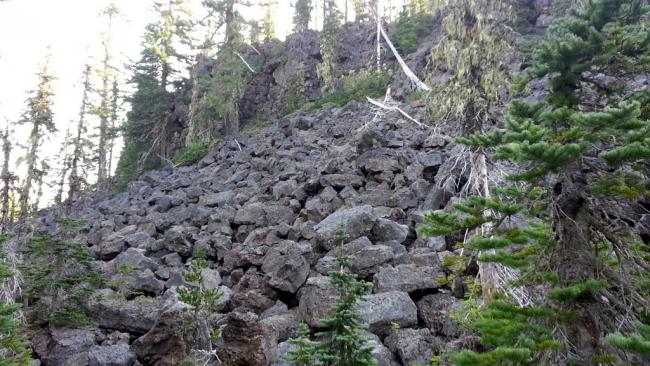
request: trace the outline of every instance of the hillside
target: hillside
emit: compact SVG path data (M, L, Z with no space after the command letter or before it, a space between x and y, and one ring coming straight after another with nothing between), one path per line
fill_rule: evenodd
M75 190L72 177L69 199L19 219L3 249L1 299L22 301L24 321L21 331L29 343L31 366L306 366L362 366L363 351L372 353L367 365L390 366L445 365L650 365L647 353L648 242L650 237L648 142L650 33L646 30L647 14L633 18L634 8L615 3L621 17L611 20L601 9L561 20L541 42L563 1L523 0L514 2L518 23L495 26L513 38L500 38L488 20L461 18L483 33L454 32L452 19L476 5L458 6L417 18L426 30L409 32L413 44L403 56L407 66L425 82L427 91L410 81L395 55L384 47L381 71L375 71L376 25L366 20L342 24L335 63L338 77L329 86L323 74L326 34L307 29L292 34L284 41L272 40L226 51L237 57L198 55L187 79L169 88L134 77L137 90L124 128L125 148L116 175L94 189ZM387 31L408 49L400 24L392 24ZM331 351L357 355L354 361L332 360ZM463 48L455 37L469 40L471 47ZM231 73L233 59L242 74ZM343 343L356 349L336 349Z

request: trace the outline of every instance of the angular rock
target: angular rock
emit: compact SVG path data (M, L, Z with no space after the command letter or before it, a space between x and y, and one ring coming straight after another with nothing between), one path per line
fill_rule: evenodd
M400 170L400 165L398 161L397 156L394 150L385 148L371 149L365 152L357 158L357 165L361 168L369 172L398 171Z
M305 248L301 248L298 243L288 241L284 241L281 245L277 245L270 249L264 259L261 269L270 277L269 284L279 290L286 292L295 293L305 282L309 274L310 268L309 264L303 255L306 251L310 251L311 247Z
M251 313L232 312L228 316L222 332L223 343L217 347L217 353L222 362L226 363L233 366L260 366L271 365L276 361L277 353L277 341L275 337L275 333L270 326L259 321L257 317Z
M201 196L199 200L199 204L204 206L211 207L222 207L229 204L233 203L236 196L236 192L232 191L223 191L225 192L213 193Z
M149 269L144 270L135 272L132 277L133 281L131 288L136 291L141 291L148 294L159 295L164 291L165 287L165 283L157 279L154 273Z
M382 218L379 218L372 229L373 241L378 242L397 241L399 244L405 241L408 235L409 231L409 227L406 225L402 225L390 220Z
M463 309L462 302L449 294L440 293L424 296L416 305L418 309L418 316L433 334L449 337L458 337L460 333L459 327L451 317L452 314Z
M128 343L126 344L119 344L100 346L93 346L88 353L88 366L132 366L136 361L136 355L130 351Z
M197 322L188 306L178 302L174 299L169 299L165 306L165 310L161 312L152 328L145 334L134 341L132 349L140 360L148 365L167 366L174 366L193 349L207 349L209 340L207 339L208 333L206 324L202 321Z
M310 277L305 285L300 291L299 310L300 318L311 327L315 328L322 327L320 320L328 317L332 315L332 310L339 296L338 291L327 276L320 276L316 277Z
M97 323L98 327L136 334L143 334L150 330L154 324L158 316L158 312L162 307L162 301L158 299L148 298L142 298L128 301L120 299L100 298L91 300L88 306L88 309L92 319Z
M445 345L440 339L432 335L429 330L425 329L398 329L392 330L390 335L384 341L387 347L396 354L404 365L423 364L428 364L433 356L438 355Z
M389 329L393 322L403 328L413 326L417 324L417 309L415 304L406 292L394 291L369 295L357 304L356 309L359 313L364 323L368 325L370 331L377 334L382 333Z
M437 278L445 277L444 273L435 268L427 267L421 267L411 264L403 264L396 267L384 267L375 274L373 282L375 292L397 291L412 292L420 290L430 290L438 288Z
M368 205L364 205L351 208L343 208L338 210L327 217L314 227L319 239L320 244L325 248L329 250L334 246L337 234L342 229L343 229L349 241L362 236L370 232L375 223L376 219L374 215L372 207Z
M265 213L264 208L261 204L251 204L244 207L238 210L236 214L234 219L234 223L241 225L255 225L259 227L265 225L266 221L266 217Z

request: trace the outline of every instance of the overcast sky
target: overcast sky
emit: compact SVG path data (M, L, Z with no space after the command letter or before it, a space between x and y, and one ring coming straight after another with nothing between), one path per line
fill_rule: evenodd
M137 60L141 49L142 37L146 24L155 20L155 14L151 11L153 0L9 0L0 4L0 126L4 126L5 120L16 121L25 107L26 91L34 89L37 83L36 73L43 62L49 46L52 72L57 78L53 86L55 94L54 105L55 121L59 129L59 134L43 146L43 153L53 158L58 151L64 133L70 121L77 119L82 94L81 85L81 74L85 64L98 65L101 59L101 34L106 30L106 21L98 15L111 1L120 9L121 15L113 21L112 46L115 57L113 64L123 70L123 66L131 60ZM293 14L289 0L278 0L274 12L274 21L277 35L282 38L291 31ZM15 141L24 143L30 128L25 126L15 130ZM260 10L249 10L245 18L259 18L263 15ZM188 0L194 11L200 10L200 0ZM123 83L128 79L128 74L123 71L120 76ZM17 158L21 151L14 150L12 162ZM402 0L392 0L394 6ZM338 0L342 7L345 0ZM46 197L52 198L51 191Z

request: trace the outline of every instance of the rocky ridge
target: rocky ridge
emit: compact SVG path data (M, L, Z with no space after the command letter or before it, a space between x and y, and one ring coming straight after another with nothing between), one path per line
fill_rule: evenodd
M111 298L112 288L100 289L87 306L97 326L84 329L43 329L34 340L34 348L44 365L176 365L190 350L206 344L197 331L188 331L187 307L178 301L175 288L187 285L180 275L194 254L203 249L211 265L204 272L204 287L221 289L223 313L210 320L222 329L223 337L217 351L222 360L233 365L283 365L282 356L301 321L316 329L320 327L320 319L329 315L337 295L326 274L337 269L333 261L338 251L333 239L342 223L349 238L342 247L351 258L351 271L373 283L373 292L358 307L376 344L376 353L381 365L407 365L426 362L433 354L457 341L458 329L447 315L459 308L462 291L451 292L450 288L435 281L446 274L440 260L453 252L453 243L443 238L422 238L415 230L426 210L444 208L456 193L456 184L440 185L451 174L463 175L453 165L458 150L445 137L388 112L379 115L367 104L353 102L342 108L329 108L316 112L295 114L248 138L222 142L196 166L148 172L129 185L126 191L109 199L99 198L76 203L73 216L88 222L82 237L97 260L92 265L107 280L114 279L121 264L132 265L131 289L144 295L129 300ZM44 210L39 215L40 228L56 232L56 211ZM417 117L423 111L413 107L408 111Z

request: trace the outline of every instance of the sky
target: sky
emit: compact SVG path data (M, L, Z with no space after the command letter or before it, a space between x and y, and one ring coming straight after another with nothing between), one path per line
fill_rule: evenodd
M157 18L151 9L153 0L10 0L0 3L0 126L4 127L6 121L16 121L24 110L27 91L35 89L37 82L36 73L43 63L46 54L50 53L50 69L57 78L53 85L55 122L60 131L42 147L43 154L53 159L59 150L66 129L70 122L77 120L82 96L82 85L81 74L85 64L98 65L101 60L101 37L106 28L106 20L98 15L109 3L114 3L122 12L112 23L112 47L115 58L113 63L120 71L119 77L124 89L129 76L123 65L138 60L145 26ZM273 14L276 33L281 39L291 31L293 14L290 0L277 0ZM14 141L24 144L29 132L29 125L14 129ZM261 8L247 10L246 18L261 18L263 14ZM193 11L200 14L200 0L188 0ZM11 165L22 152L14 149ZM50 199L55 195L51 192L46 192L45 199ZM19 167L16 170L19 176L24 168ZM345 0L338 0L341 6ZM393 0L393 4L402 1Z

